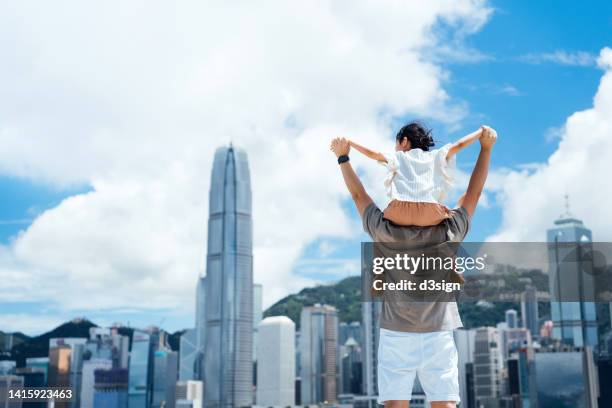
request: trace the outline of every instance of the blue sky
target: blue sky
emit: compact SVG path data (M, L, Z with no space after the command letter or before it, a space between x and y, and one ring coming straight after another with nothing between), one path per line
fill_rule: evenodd
M574 112L590 107L603 72L595 65L595 59L603 47L612 45L612 4L606 1L590 2L588 8L580 7L573 1L508 1L490 3L494 9L494 15L478 33L466 37L465 42L479 56L470 61L444 60L444 56L438 56L436 60L449 74L443 86L455 103L464 103L469 114L461 121L461 130L450 131L443 123L432 120L428 121L437 139L444 143L455 139L484 123L496 127L500 136L495 152L493 166L498 168L545 162L558 146L555 130ZM7 244L40 213L56 206L65 198L91 190L90 186L82 185L65 188L22 179L0 173L0 243ZM352 240L329 238L316 239L307 246L294 268L298 276L327 281L356 273L352 263L359 255L359 243L363 236ZM477 211L468 240L480 241L499 230L502 209L493 205ZM159 318L136 311L116 314L120 319L137 325L158 324L166 318L173 321L163 325L172 329L190 326L192 317L187 315L173 316L171 312L159 309ZM0 301L0 306L4 312L31 314L38 310L40 314L55 315L54 305L36 303L10 303ZM473 148L459 156L459 167L467 171L475 160L477 149ZM343 207L356 219L356 212L348 200ZM109 323L102 315L86 313L91 319Z

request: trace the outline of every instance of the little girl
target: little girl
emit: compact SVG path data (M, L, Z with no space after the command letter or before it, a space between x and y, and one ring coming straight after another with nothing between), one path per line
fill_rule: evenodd
M401 128L396 137L395 151L387 154L375 152L350 140L351 146L366 156L377 161L386 166L388 172L384 183L388 195L391 201L384 211L384 218L398 225L407 226L429 226L436 225L450 216L449 209L443 203L447 193L452 184L455 164L455 154L478 139L487 128L483 126L478 130L467 135L456 142L447 144L436 150L429 150L434 144L431 132L415 121Z

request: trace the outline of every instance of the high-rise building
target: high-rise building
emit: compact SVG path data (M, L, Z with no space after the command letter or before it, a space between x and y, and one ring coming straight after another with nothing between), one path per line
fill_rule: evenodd
M129 365L128 398L128 408L149 408L151 399L151 390L153 370L153 343L151 334L140 330L135 330L132 339L132 346L130 354Z
M301 312L300 323L301 392L301 403L305 405L325 402L332 403L336 402L338 376L337 369L338 317L337 311L334 307L326 305L316 305L308 307L304 307Z
M257 351L258 331L258 327L263 317L263 286L260 284L254 284L253 287L253 360L256 361L257 359Z
M176 384L178 377L178 357L177 353L168 349L158 349L154 355L154 372L153 379L152 408L174 408L176 398L175 394L176 388Z
M112 360L95 358L83 362L82 375L82 380L80 400L80 404L81 408L93 408L94 403L95 381L95 371L99 369L106 370L111 369L113 365Z
M489 327L476 328L474 354L474 387L477 406L485 408L497 408L497 401L501 394L501 372L503 367L503 363L500 345L499 333L497 329Z
M24 378L20 376L10 375L0 375L0 406L4 408L22 408L22 401L18 399L11 400L8 395L8 389L23 387L24 385Z
M539 338L539 314L536 288L530 285L529 284L521 295L521 316L522 326L530 331L533 339Z
M193 379L203 380L204 370L203 366L204 360L205 336L207 323L206 322L206 277L204 276L198 278L196 294L196 317L195 321L196 339L195 338L196 351L194 357L194 368Z
M198 357L197 336L197 329L188 329L180 336L179 357L179 381L185 381L194 380L196 377L196 362Z
M117 328L112 328L90 327L90 337L85 344L84 360L91 359L101 359L110 360L114 368L128 368L129 350L129 336L124 336L119 334Z
M362 355L360 346L353 337L349 337L345 342L346 343L340 345L340 351L339 355L340 359L340 392L343 394L361 394L362 384L362 363L361 359Z
M67 406L76 407L80 407L80 392L83 360L87 338L49 338L49 346L50 350L57 347L69 347L70 351L69 362L70 360L68 379L68 386L71 387L74 393L74 398L70 403L66 402L59 402L56 404L60 407Z
M239 407L253 405L253 359L252 354L253 318L252 220L250 176L246 152L230 145L216 150L213 165L209 200L208 247L206 270L205 340L204 359L204 399L206 407Z
M294 348L295 326L292 320L285 316L275 316L263 319L260 323L258 333L259 338L258 347L257 379L258 377L256 401L257 405L280 407L293 406L295 402L295 352Z
M188 381L179 381L176 385L176 401L175 408L202 408L203 400L203 382L190 380Z
M70 387L70 370L71 350L70 346L64 345L60 345L55 347L51 347L49 350L49 362L48 381L48 385L52 387Z
M513 329L518 327L518 320L517 311L513 309L510 309L505 311L505 320L506 324L509 329Z
M377 381L378 348L379 336L379 319L382 303L380 302L362 302L362 329L363 333L362 354L362 365L363 373L362 377L363 387L363 394L367 397L366 401L369 408L377 408L376 398L378 394Z
M475 408L474 404L471 406L467 403L470 400L466 374L467 364L473 363L474 359L474 351L476 330L459 329L454 331L454 338L457 350L458 356L459 386L460 384L460 398L464 407L471 408ZM474 402L472 397L472 403ZM471 391L473 392L473 387Z
M549 269L549 282L551 297L551 314L553 322L553 337L559 339L564 343L575 347L594 346L598 343L597 331L596 308L593 300L595 291L594 276L584 272L585 262L593 262L584 259L583 253L589 249L592 241L592 235L590 230L584 226L582 221L573 217L569 212L566 200L566 213L554 222L555 226L547 231Z
M597 400L595 371L591 350L588 346L585 350L569 351L539 352L535 353L535 370L538 407L590 407L595 406L593 402Z
M26 360L26 367L28 368L37 369L41 371L45 374L45 379L44 383L47 384L47 378L49 374L49 357L27 357Z
M98 369L94 371L95 384L94 387L93 407L96 408L128 408L128 370L124 368L113 368L108 370Z

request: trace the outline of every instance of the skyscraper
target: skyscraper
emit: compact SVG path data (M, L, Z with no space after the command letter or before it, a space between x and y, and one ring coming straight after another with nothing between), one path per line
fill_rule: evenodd
M151 335L142 331L135 330L133 334L132 345L129 362L128 404L128 408L148 408L150 405L151 387L151 380L153 367L152 354L153 349Z
M459 329L454 331L454 339L458 354L458 367L459 373L460 395L461 400L464 407L473 408L473 398L470 398L470 391L474 391L468 389L467 378L467 365L473 363L476 331L474 330ZM468 403L471 402L472 406Z
M518 327L517 321L518 319L516 310L512 309L510 309L505 311L505 321L507 325L508 329L513 329Z
M196 377L196 363L198 355L197 338L197 329L188 329L180 336L179 359L179 381L185 381L194 380Z
M496 402L500 396L501 392L501 371L503 367L502 356L500 346L499 332L496 328L488 327L476 328L474 354L474 386L477 406L482 406L486 408L493 407L497 407Z
M337 369L338 319L337 311L334 307L326 305L316 305L302 308L300 319L301 332L300 336L301 380L301 405L315 404L323 402L332 403L336 401L338 376Z
M263 288L261 284L254 284L253 287L253 357L254 361L257 360L257 354L258 326L262 319L263 315Z
M253 308L252 231L250 176L246 152L231 146L217 149L214 158L209 199L208 248L206 271L204 371L205 386L204 395L205 407L239 407L252 405L253 370L252 366Z
M94 358L83 362L82 375L81 396L80 400L81 408L93 408L94 402L95 371L99 369L106 370L112 369L112 360Z
M522 326L530 331L533 338L537 339L539 336L539 313L537 299L537 295L535 287L529 285L521 295L521 312Z
M206 315L205 311L206 307L206 276L201 276L198 280L196 294L196 302L195 337L195 344L194 367L193 379L202 380L203 378L203 371L206 325Z
M257 369L258 375L257 394L256 403L261 406L276 406L283 407L295 405L295 352L294 348L295 326L292 320L285 316L275 316L263 319L259 325L258 360Z
M363 371L363 394L370 398L368 402L368 407L377 407L376 398L378 394L377 381L378 348L379 334L379 316L381 312L382 302L368 301L370 302L362 302L362 319L363 323L362 327L363 333L362 367Z
M152 408L174 408L176 397L175 399L176 384L178 377L177 369L178 367L178 356L176 352L163 348L156 351L154 355L154 369L152 395Z
M592 235L590 230L584 226L582 222L571 215L566 201L566 213L554 222L555 226L547 231L549 266L549 282L551 297L551 314L553 322L553 337L562 340L562 342L576 347L593 346L597 345L597 328L595 303L587 299L594 299L594 277L590 274L583 272L583 258L581 254L586 250L592 241ZM574 298L581 301L570 301Z

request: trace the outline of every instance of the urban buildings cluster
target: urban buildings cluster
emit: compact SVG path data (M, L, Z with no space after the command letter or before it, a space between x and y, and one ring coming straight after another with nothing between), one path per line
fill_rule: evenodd
M48 357L27 358L24 367L17 367L15 361L0 361L0 389L17 386L67 386L75 391L75 400L56 405L89 408L157 408L334 406L376 407L378 318L380 303L362 302L361 321L341 322L334 306L319 304L304 307L301 311L298 331L295 323L286 316L262 317L263 287L253 283L251 193L247 155L241 150L231 146L217 149L214 160L210 191L206 275L199 278L196 289L196 317L194 327L182 333L178 352L169 348L168 335L161 329L134 330L131 340L116 328L91 328L89 338L50 338ZM456 330L455 337L459 358L461 407L476 408L520 407L524 408L573 406L580 407L612 407L612 337L599 336L595 303L589 302L551 302L551 320L542 321L538 308L538 294L535 288L527 284L522 294L520 311L510 309L496 326ZM557 282L554 267L562 249L561 242L592 241L591 232L578 220L566 214L548 232L551 291L560 289L575 282ZM410 408L426 407L426 397L417 381ZM5 401L5 407L21 407L20 403Z

